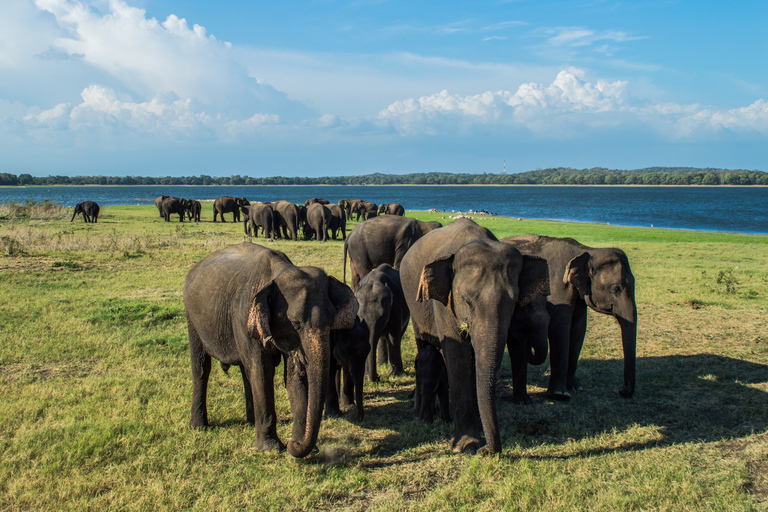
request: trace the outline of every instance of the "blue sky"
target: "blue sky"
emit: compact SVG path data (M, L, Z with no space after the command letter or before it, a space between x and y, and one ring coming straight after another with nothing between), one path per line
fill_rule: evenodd
M557 166L633 169L655 165L737 168L768 170L768 2L676 1L672 0L604 1L507 0L464 2L407 2L380 0L271 2L147 0L3 0L0 10L0 172L48 174L309 176L442 171L483 173L514 172Z

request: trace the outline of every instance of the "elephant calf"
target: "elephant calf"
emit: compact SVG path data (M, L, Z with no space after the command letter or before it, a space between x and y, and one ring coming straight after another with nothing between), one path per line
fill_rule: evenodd
M364 418L363 393L363 385L367 358L370 351L368 326L356 317L354 326L349 329L331 330L331 346L332 354L329 378L329 388L326 399L325 416L341 416L341 407L357 405L357 416L360 421Z
M442 355L438 348L428 343L420 343L414 365L416 384L414 395L414 412L417 418L432 423L436 409L436 399L439 399L439 411L441 419L446 422L451 422L449 410L449 393L447 371Z

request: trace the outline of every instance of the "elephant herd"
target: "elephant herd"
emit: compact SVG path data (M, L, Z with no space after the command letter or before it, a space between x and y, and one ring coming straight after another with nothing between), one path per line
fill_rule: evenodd
M416 339L414 415L429 422L436 414L453 424L452 451L459 452L499 453L502 449L496 406L496 382L505 348L511 360L514 403L531 403L526 389L527 365L545 363L548 353L551 369L547 398L568 401L573 391L583 389L575 373L587 326L587 309L614 317L619 324L624 355L624 382L619 394L626 399L634 394L637 321L633 275L623 250L589 248L572 239L525 234L501 239L470 219L460 218L444 226L404 217L397 204L383 205L343 199L338 205L342 219L357 215L364 220L345 237L343 283L316 267L295 267L285 254L246 242L212 253L191 268L182 291L188 325L193 387L190 427L207 427L206 389L213 357L226 369L238 365L243 378L247 420L255 425L257 450L287 452L302 458L314 449L323 415L339 415L344 407L356 405L358 419L364 419L363 381L378 381L377 362L387 362L390 374L404 373L400 342L410 322ZM293 415L291 439L286 446L277 436L274 390L275 371L284 360L285 383ZM293 205L308 232L323 241L331 223L329 202L312 198L302 207ZM278 203L239 204L251 229L275 235L280 227ZM352 278L351 288L345 284L347 256ZM298 223L287 228L294 241ZM377 216L379 212L401 214Z

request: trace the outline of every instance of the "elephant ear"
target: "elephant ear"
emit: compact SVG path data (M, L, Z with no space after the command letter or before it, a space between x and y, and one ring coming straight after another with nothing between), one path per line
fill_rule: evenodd
M572 285L578 291L580 299L584 299L585 296L590 294L590 280L588 270L589 259L591 258L590 253L586 252L574 258L567 264L563 278L563 282L568 285Z
M453 276L453 268L454 254L436 260L426 265L423 269L420 280L417 295L417 301L422 302L432 299L437 300L445 306L448 306L452 286Z
M517 304L523 307L537 297L542 296L547 296L550 294L549 273L549 269L547 261L543 258L533 256L523 255L523 267L518 279L519 297Z
M331 329L349 329L354 327L358 309L358 302L350 287L344 284L332 276L328 276L329 280L329 286L328 291L330 299L336 311L331 327Z
M271 281L257 291L253 299L247 322L247 328L249 335L253 338L261 341L265 346L272 338L269 322L270 318L269 300L273 292L274 282Z

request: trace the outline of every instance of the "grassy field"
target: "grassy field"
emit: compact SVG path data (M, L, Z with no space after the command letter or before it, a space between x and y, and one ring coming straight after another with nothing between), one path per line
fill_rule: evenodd
M351 410L344 417L322 422L317 454L301 460L255 452L252 429L246 421L239 371L224 372L214 366L209 393L210 430L192 432L188 427L191 381L182 296L183 278L194 263L212 251L243 240L242 224L213 224L208 206L200 224L164 223L153 206L103 207L98 224L69 223L71 213L49 207L40 212L0 208L0 510L438 510L768 510L768 237L645 229L496 218L475 219L500 237L527 232L576 238L587 245L620 247L626 251L636 277L639 315L637 389L633 399L620 399L622 367L619 329L612 319L592 313L580 365L580 379L586 388L566 404L545 399L548 364L528 370L533 406L512 405L510 365L504 363L497 388L503 452L496 458L449 454L450 424L414 421L408 394L413 386L414 342L410 328L403 345L407 375L366 384L366 419L359 423ZM296 265L317 265L342 278L342 242L275 241L268 246L285 252ZM290 436L291 415L284 388L277 384L279 432L284 441ZM447 222L446 214L407 212L410 217Z

